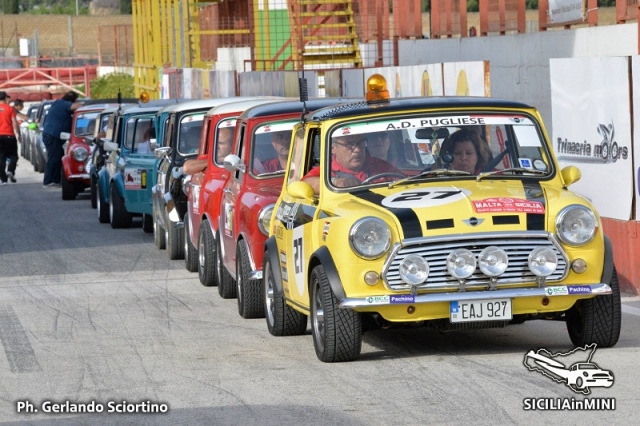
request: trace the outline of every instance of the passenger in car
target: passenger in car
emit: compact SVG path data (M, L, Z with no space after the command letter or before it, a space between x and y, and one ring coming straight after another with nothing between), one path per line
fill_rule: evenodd
M134 147L133 153L138 154L151 154L151 143L150 139L151 129L147 128L144 132L142 138Z
M449 153L454 157L450 167L454 170L463 171L473 174L479 174L490 160L492 156L487 142L483 140L477 132L467 129L460 129L454 133L443 143L440 154Z

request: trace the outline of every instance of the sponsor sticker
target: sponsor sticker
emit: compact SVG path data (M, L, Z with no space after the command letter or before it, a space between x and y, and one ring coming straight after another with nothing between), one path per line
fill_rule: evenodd
M124 179L125 189L147 189L147 176L146 169L141 169L125 168L124 175Z
M499 198L488 198L481 200L473 200L472 202L476 213L508 212L525 213L544 214L546 210L542 202L529 200L518 198L501 197Z
M553 287L548 287L545 289L545 293L550 296L562 295L566 295L570 294L566 286L551 286Z
M415 303L415 296L413 295L391 295L389 298L389 302L392 304L400 304Z
M567 287L569 295L570 294L591 294L591 287L578 285L579 286L569 286Z
M388 304L390 299L389 296L371 296L366 298L367 303L374 305L377 304Z

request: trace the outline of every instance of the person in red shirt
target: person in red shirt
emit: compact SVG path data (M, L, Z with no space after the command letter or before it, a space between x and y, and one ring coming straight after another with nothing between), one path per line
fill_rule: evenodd
M6 185L8 180L15 183L15 173L18 157L18 150L17 146L20 135L20 131L16 116L16 110L9 103L10 96L5 91L0 91L0 185ZM7 168L7 159L9 160Z
M262 169L257 165L253 168L260 174L265 173L276 173L285 170L287 164L290 146L291 131L280 131L272 134L272 145L277 154L276 157L272 158L261 163Z
M348 187L360 185L365 180L373 176L383 173L395 173L399 176L404 175L401 171L386 161L370 155L366 152L367 141L364 135L343 135L332 138L331 183L337 187ZM319 167L314 167L302 180L311 185L317 194L319 191L319 181L320 171Z

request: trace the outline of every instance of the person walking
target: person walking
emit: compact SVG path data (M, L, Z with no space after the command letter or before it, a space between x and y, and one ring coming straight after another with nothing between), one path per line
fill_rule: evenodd
M6 185L8 180L14 183L16 182L15 173L18 157L18 139L20 136L20 130L18 124L14 107L9 104L10 97L5 91L0 91L0 185Z
M62 98L52 103L46 116L43 126L42 134L43 142L47 150L47 162L45 167L43 183L43 188L51 188L60 187L62 166L63 148L64 141L60 137L61 132L70 132L72 125L72 112L83 105L77 102L78 96L77 92L69 91Z

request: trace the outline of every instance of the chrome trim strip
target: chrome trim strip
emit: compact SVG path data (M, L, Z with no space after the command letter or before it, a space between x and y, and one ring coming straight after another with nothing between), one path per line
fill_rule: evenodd
M419 294L414 297L414 301L409 303L401 303L414 305L418 304L472 300L486 300L502 298L545 297L557 297L587 295L607 295L612 293L611 287L607 284L603 283L579 285L583 287L591 287L591 293L577 294L547 294L547 288L542 288L538 287L528 288L508 289L488 291L473 291L446 293L439 293ZM367 300L373 297L411 296L406 294L389 294L373 296L362 298L349 298L343 299L340 303L340 308L356 308L378 306L396 306L400 304L396 303L383 302L379 303L369 303ZM548 286L551 287L573 287L578 285L570 285L568 286Z
M263 278L263 272L262 270L256 271L258 270L254 270L249 274L248 279L249 280L262 280Z
M68 175L68 179L90 179L90 175L87 173L85 174L73 174L69 176Z

